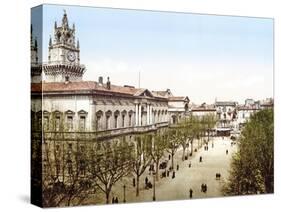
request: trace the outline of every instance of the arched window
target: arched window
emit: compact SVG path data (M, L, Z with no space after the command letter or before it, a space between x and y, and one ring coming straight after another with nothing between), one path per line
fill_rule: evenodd
M128 126L132 126L132 117L134 112L131 110L130 110L128 114L128 118L129 118L128 122Z
M109 129L110 127L110 119L112 115L112 112L109 110L108 110L105 115L106 115L106 129Z
M159 110L158 113L158 122L161 122L161 110Z
M114 128L118 128L119 127L118 124L118 118L120 114L120 113L118 110L114 112Z
M189 103L185 104L184 109L185 107L185 112L188 112L188 104Z
M176 115L172 115L172 124L176 124Z
M125 119L127 112L126 110L123 110L121 114L122 120L122 127L125 127Z
M153 110L153 123L156 123L157 121L157 111L155 110Z
M96 111L96 130L100 130L101 129L101 125L102 123L101 122L103 114L103 113L100 109L97 113Z

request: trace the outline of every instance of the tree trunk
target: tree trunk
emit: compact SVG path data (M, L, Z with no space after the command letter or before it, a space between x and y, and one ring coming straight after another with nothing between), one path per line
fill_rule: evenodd
M70 206L72 197L71 194L68 198L67 202L67 206Z
M141 176L137 175L136 178L136 196L139 196L139 177Z
M106 188L105 190L106 192L105 191L106 197L106 204L109 204L109 199L110 193L109 189Z
M186 146L183 146L182 160L183 162L185 159L185 154Z
M157 159L156 162L156 181L160 180L159 179L159 159Z
M174 170L174 151L172 154L172 170Z

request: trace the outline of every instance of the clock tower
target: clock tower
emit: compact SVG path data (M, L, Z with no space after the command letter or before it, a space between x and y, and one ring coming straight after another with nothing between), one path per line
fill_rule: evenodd
M50 37L49 42L49 48L48 61L47 65L43 66L45 77L44 81L51 82L77 81L82 80L83 75L85 71L85 67L82 65L80 65L80 50L79 41L75 39L75 26L73 23L72 27L69 26L68 19L66 12L64 10L64 14L62 20L61 26L57 26L57 22L55 22L54 27L54 33L53 37L54 38Z

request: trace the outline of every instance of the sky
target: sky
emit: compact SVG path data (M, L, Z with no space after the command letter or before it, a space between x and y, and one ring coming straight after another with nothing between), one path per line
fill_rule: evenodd
M38 37L40 48L42 43L43 62L47 62L49 37L53 36L55 20L60 27L65 8L67 13L70 26L75 22L76 36L80 43L80 61L87 69L83 79L97 81L99 76L103 76L105 80L109 75L111 84L139 86L139 75L140 77L140 87L152 90L165 90L169 88L175 96L188 96L192 102L199 104L204 102L214 103L215 99L227 101L231 100L243 103L246 98L252 98L256 100L273 97L273 70L274 66L273 49L274 44L273 35L273 19L263 18L224 16L183 13L133 10L85 7L53 5L43 5L43 20L40 18L42 11L38 8L32 11L32 22L34 30L34 36ZM42 32L39 26L43 23Z

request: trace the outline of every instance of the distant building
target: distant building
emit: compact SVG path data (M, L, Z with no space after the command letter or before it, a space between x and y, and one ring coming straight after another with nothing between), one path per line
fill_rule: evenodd
M245 101L245 105L246 107L253 106L255 103L254 99L246 99Z
M272 98L268 98L266 99L261 101L260 104L260 108L263 109L272 109L274 106L274 100Z
M216 108L218 118L221 123L222 126L225 126L230 124L231 122L232 121L237 118L237 113L236 108L238 104L237 102L231 101L218 101L214 103Z
M249 120L252 115L260 110L259 108L254 105L256 104L254 104L251 106L244 104L246 105L242 105L238 106L238 112L237 121L238 127L240 130L242 126L243 127L248 120L249 122Z
M188 115L189 109L189 103L190 101L188 97L186 96L173 96L173 95L170 90L170 89L165 90L167 91L152 91L153 94L158 96L162 96L163 97L168 98L168 104L169 122L172 124L176 124L180 121L179 120Z
M216 101L215 104L218 119L217 132L218 135L222 135L226 136L231 134L230 133L235 127L235 121L237 118L237 107L238 103L233 101Z
M204 103L199 106L193 106L191 109L191 113L193 116L197 116L202 117L206 115L214 115L216 118L217 114L216 109L214 105L208 105L205 103Z

